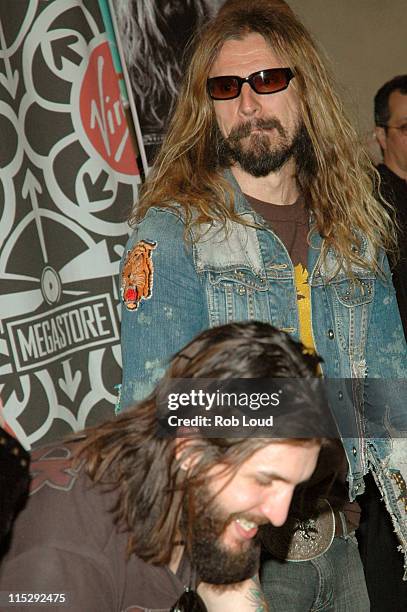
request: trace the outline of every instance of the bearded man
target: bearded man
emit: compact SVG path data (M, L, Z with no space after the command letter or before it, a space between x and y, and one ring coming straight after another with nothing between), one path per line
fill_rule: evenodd
M270 522L277 527L285 522L296 485L309 479L314 472L320 451L329 452L333 445L319 435L328 413L327 403L319 389L313 383L319 360L287 335L264 323L240 323L215 328L203 333L175 356L167 374L150 396L122 417L88 430L56 445L35 450L32 460L32 479L30 500L15 522L10 550L0 569L1 610L13 603L13 609L22 610L31 602L74 611L99 612L154 610L197 610L196 586L209 612L220 612L231 608L247 612L261 609L263 598L254 577L258 569L261 525ZM256 427L244 437L212 437L197 429L176 428L178 436L157 434L166 416L164 399L173 380L187 380L199 386L203 379L229 380L246 377L290 379L301 379L304 384L301 392L291 394L288 410L280 409L281 425L275 437L256 437ZM307 437L284 438L288 419L308 430ZM328 473L336 468L335 461L324 461ZM320 489L323 481L319 475L313 484ZM180 596L187 601L175 603ZM307 496L308 486L301 495Z
M148 394L172 353L202 329L234 321L253 319L264 320L287 332L323 357L322 374L331 381L330 396L346 449L350 501L364 491L363 476L371 469L390 516L403 552L407 551L406 488L407 475L406 418L406 346L386 254L393 249L395 232L386 207L374 198L377 172L368 159L333 90L329 74L308 32L283 1L259 0L253 3L235 1L227 4L200 35L190 60L167 135L131 220L136 226L126 249L121 283L123 378L120 403L123 408ZM330 550L318 550L313 561L310 551L288 563L276 563L270 571L270 608L277 611L315 609L368 610L366 588L353 532L358 522L356 504L349 508L346 525L339 525ZM303 584L294 601L291 595L294 580ZM342 582L348 576L352 585Z

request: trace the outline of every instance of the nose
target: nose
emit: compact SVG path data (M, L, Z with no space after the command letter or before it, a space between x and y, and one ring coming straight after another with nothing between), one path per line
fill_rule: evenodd
M260 509L262 514L275 526L278 527L282 526L285 522L287 518L293 494L293 487L286 487L277 492L273 492L267 495L262 504Z
M260 111L261 107L259 97L249 84L250 83L243 83L240 94L239 99L239 112L246 117L249 117L256 114Z

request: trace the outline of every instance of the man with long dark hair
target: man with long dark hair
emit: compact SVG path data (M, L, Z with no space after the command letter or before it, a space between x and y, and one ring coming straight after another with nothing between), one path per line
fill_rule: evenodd
M173 358L166 375L150 396L120 418L86 430L59 444L37 450L33 453L31 496L27 505L16 521L10 550L0 570L1 609L14 602L14 609L24 609L22 594L46 597L43 602L75 611L168 610L186 588L194 590L199 582L199 590L210 611L231 609L223 606L225 592L229 603L235 601L240 605L236 610L258 610L262 604L260 589L252 578L258 570L260 545L258 532L269 522L278 527L285 522L296 485L309 479L314 472L321 447L325 450L330 446L320 435L329 419L327 404L315 382L319 360L287 335L263 323L241 323L214 328L201 334ZM201 384L202 380L263 379L278 378L280 383L295 381L295 389L303 382L302 391L291 395L287 410L280 408L281 428L276 430L276 437L253 437L254 431L243 437L206 437L202 429L178 432L178 436L158 435L158 427L166 413L159 407L171 383L182 379ZM288 419L298 432L309 431L305 437L286 438ZM332 461L327 472L335 472L336 466Z
M123 379L120 402L123 408L147 394L173 352L204 328L239 320L255 319L267 321L291 334L323 357L322 374L336 383L330 386L331 403L339 424L348 463L349 498L353 501L363 490L365 473L372 471L404 554L407 550L406 490L407 461L406 375L407 351L386 253L395 250L395 233L388 207L374 197L377 174L344 113L325 63L308 31L283 0L228 1L200 35L192 52L165 140L131 217L135 229L124 254L121 280ZM335 604L340 610L368 610L364 578L353 533L357 523L357 504L347 509L348 524L339 524L331 549L310 559L309 551L285 564L271 565L268 580L273 598L269 605L276 610L330 609ZM303 587L295 604L290 599L292 580L301 581ZM354 587L344 587L344 579L349 575ZM354 563L350 572L348 553L352 549Z

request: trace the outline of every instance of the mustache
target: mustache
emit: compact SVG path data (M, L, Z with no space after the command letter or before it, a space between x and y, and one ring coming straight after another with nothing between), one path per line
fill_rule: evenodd
M261 119L261 118L239 124L232 129L227 139L229 141L237 141L245 137L249 136L252 131L256 129L261 129L265 130L276 129L283 138L286 137L286 131L279 120L276 118L270 117L272 118Z

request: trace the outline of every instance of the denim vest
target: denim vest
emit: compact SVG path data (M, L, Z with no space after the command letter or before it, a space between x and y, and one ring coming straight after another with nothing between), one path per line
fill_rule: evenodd
M202 225L191 231L191 242L185 241L183 221L176 210L152 208L138 225L126 248L125 256L140 239L158 243L153 253L154 279L151 298L141 302L136 312L123 308L122 330L123 379L121 405L125 407L146 395L161 376L170 357L203 329L231 322L251 319L268 322L299 339L299 322L294 268L286 248L261 217L254 214L231 174L227 174L235 189L235 212L258 228L230 222L223 229L220 224ZM337 259L332 251L321 257L322 238L314 233L309 250L308 262L313 340L316 350L323 358L322 370L329 383L329 400L342 435L349 466L348 480L351 499L363 492L363 475L371 468L390 513L403 550L407 551L407 399L406 387L407 351L387 258L381 252L379 262L383 277L363 267L353 266L354 283L342 268L338 273ZM374 256L366 239L362 240L361 255L370 262Z

